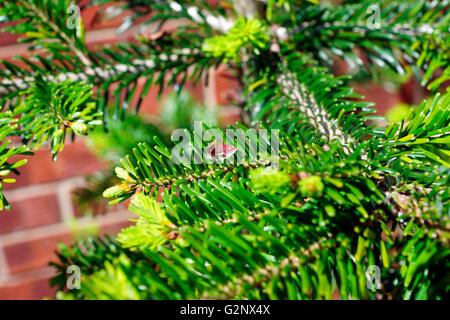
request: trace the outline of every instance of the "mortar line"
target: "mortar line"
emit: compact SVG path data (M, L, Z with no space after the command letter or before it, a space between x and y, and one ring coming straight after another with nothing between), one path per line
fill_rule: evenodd
M205 106L210 109L214 108L217 104L216 88L215 73L215 69L211 67L208 71L208 84L207 86L204 80L205 79L206 75L203 76L202 83L203 98Z
M0 242L3 242L3 246L23 242L24 240L29 241L38 240L45 237L57 235L61 233L70 232L69 226L65 222L60 222L30 229L20 230L14 231L0 236ZM80 227L83 228L88 227L92 223L97 223L101 226L116 222L125 221L136 216L127 210L118 210L120 211L110 213L103 216L99 216L94 218L88 217L79 218Z
M4 249L2 244L2 240L0 238L0 286L5 283L9 282L10 277L11 277L9 273L9 269L6 263L6 258L4 253Z

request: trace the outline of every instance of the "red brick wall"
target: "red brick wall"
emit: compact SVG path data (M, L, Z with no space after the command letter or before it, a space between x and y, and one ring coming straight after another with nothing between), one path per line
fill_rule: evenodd
M53 290L48 286L48 280L53 274L53 270L47 263L53 259L58 242L70 243L75 237L69 223L77 216L71 200L71 193L74 188L81 186L85 183L84 176L103 168L107 165L95 157L87 148L82 138L78 138L74 143L68 143L56 162L51 162L50 151L44 148L38 150L20 170L21 174L17 177L17 182L7 186L5 193L12 206L12 211L0 211L0 299L40 299L53 294ZM117 19L102 23L102 17L95 8L89 8L81 13L86 27L86 39L90 47L100 44L112 43L131 40L135 31L133 29L119 36L114 33L118 24ZM224 104L228 103L225 99L227 92L234 93L237 83L224 76L224 71L219 71L212 79L208 88L201 83L194 87L188 84L187 87L199 101L207 105ZM93 218L85 217L79 219L79 228L94 226L102 233L116 233L128 225L128 219L132 216L123 205L107 214ZM22 44L17 44L17 36L0 32L0 59L10 59L16 55L25 55L27 46ZM160 103L156 100L157 90L151 89L141 108L141 112L154 114L159 112ZM224 106L219 114L224 122L236 121L240 119L234 107ZM220 94L216 95L215 85L220 89ZM6 25L0 25L0 29Z
M51 161L50 151L43 148L30 158L28 164L20 168L21 175L17 177L17 182L7 187L5 194L12 204L12 211L0 211L0 299L39 299L54 294L47 281L53 274L53 269L47 266L48 262L54 258L54 251L59 241L70 243L74 236L69 223L77 215L71 200L71 190L84 184L84 176L107 166L89 152L82 139L77 139L75 143L68 144L55 163ZM189 88L198 100L207 105L223 105L220 110L220 116L225 123L233 122L240 119L239 110L229 105L230 99L238 94L239 82L229 76L227 71L221 69L216 71L211 71L209 86L205 87L202 83ZM116 19L105 23L95 9L90 8L82 12L87 31L86 38L90 46L128 40L132 39L135 30L131 30L119 36L115 34ZM80 227L96 226L103 233L115 233L127 225L130 215L123 206L116 210L112 210L106 215L97 216L95 220L85 217L80 219ZM9 58L26 53L26 45L16 43L17 37L10 34L0 33L0 58ZM368 93L369 99L378 101L384 111L403 98L398 95L391 95L381 87L360 87L360 92ZM156 100L156 90L150 90L148 96L144 101L141 112L150 113L158 113L160 104Z

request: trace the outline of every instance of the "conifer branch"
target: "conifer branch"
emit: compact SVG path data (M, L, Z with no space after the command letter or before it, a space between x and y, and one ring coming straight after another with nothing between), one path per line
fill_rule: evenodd
M288 257L278 260L276 264L271 263L259 268L250 274L239 275L226 284L222 285L212 292L203 293L201 299L207 300L212 299L228 300L240 297L246 292L256 289L262 290L262 286L271 282L274 277L280 277L282 273L287 271L292 272L298 272L299 266L304 266L316 260L318 250L328 250L334 246L324 245L324 242L329 239L324 239L310 245L308 248L298 250L295 254L291 253Z
M120 75L125 74L128 76L137 75L141 74L158 66L158 62L172 62L179 61L184 59L188 61L189 56L199 52L195 50L185 49L171 55L163 54L158 55L157 58L152 58L141 60L137 59L132 61L128 64L118 64L107 67L88 67L78 72L69 72L56 75L43 75L42 78L50 82L58 83L70 80L75 82L82 81L89 81L90 83L97 84L113 79ZM28 77L24 79L20 78L7 79L0 82L0 96L5 96L20 91L26 90L30 85L37 80L33 77Z
M206 11L201 11L198 7L192 6L185 8L179 3L175 1L169 1L169 7L176 12L185 12L189 15L191 19L197 23L202 24L206 23L209 27L220 32L225 33L233 26L233 22L221 16L216 16Z
M69 48L80 60L85 66L89 67L92 63L90 59L78 48L73 40L60 28L52 21L38 8L31 2L24 0L19 0L19 2L24 8L28 9L30 13L32 13L46 25L51 28L56 36L62 38Z
M445 7L449 1L378 1L366 0L328 7L313 1L275 1L239 0L211 5L205 0L173 1L151 0L121 1L118 12L131 11L121 29L139 22L143 27L155 22L158 32L145 39L88 52L82 34L66 26L68 1L4 0L0 12L6 21L25 21L8 29L44 51L27 58L19 58L26 68L7 61L2 61L0 94L7 110L0 115L0 137L5 139L0 148L0 185L14 181L7 176L25 161L11 162L11 156L27 154L29 148L49 143L54 157L62 149L66 132L86 135L90 126L104 124L107 119L119 127L113 139L98 138L108 149L121 148L115 157L117 178L106 184L119 183L103 192L113 205L131 198L130 210L138 216L134 225L120 232L117 243L109 241L74 246L72 250L62 246L54 284L63 289L67 264L80 263L85 282L79 292L58 293L58 298L95 299L182 299L205 298L292 299L332 299L338 291L340 299L444 299L450 289L442 282L448 278L449 209L450 123L450 94L439 94L421 104L416 110L382 128L370 123L375 120L373 104L363 101L346 83L347 76L335 76L327 68L338 56L363 73L377 65L402 73L406 63L425 69L424 84L444 69L427 87L437 91L448 78L447 58L449 14ZM188 80L197 83L206 70L223 63L236 72L246 99L240 100L250 127L265 130L260 136L238 122L231 142L229 132L206 124L174 133L172 151L169 137L149 129L141 135L119 122L136 103L136 112L151 87L182 87ZM368 268L376 266L382 286L367 287ZM178 20L179 28L169 34L159 29L167 20ZM378 26L369 25L369 9L381 13ZM19 148L10 146L9 136L22 136L24 145ZM190 115L179 127L189 128ZM91 98L93 85L98 85L97 96ZM0 192L0 206L9 206ZM110 4L111 0L98 0L94 3ZM214 137L204 136L212 128ZM116 103L109 109L111 95ZM141 91L141 78L146 84Z
M352 146L357 146L353 138L347 134L344 134L340 128L336 126L335 122L330 120L330 116L315 100L312 94L300 83L298 81L293 73L287 70L283 70L286 71L278 77L278 82L283 93L285 95L294 102L295 106L305 115L312 126L319 131L323 138L331 142L336 140L341 143L344 153L348 155L352 153Z

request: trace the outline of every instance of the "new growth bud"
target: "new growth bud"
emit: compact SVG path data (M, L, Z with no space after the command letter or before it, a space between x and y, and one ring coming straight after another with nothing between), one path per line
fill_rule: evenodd
M0 177L4 177L10 174L11 172L11 171L7 169L8 170L1 170L0 173Z
M127 184L121 184L109 188L104 191L103 193L103 197L106 198L116 198L121 196L131 191L131 189L129 185Z
M116 167L115 170L116 176L121 179L124 180L128 181L132 181L132 178L131 178L126 170L122 168L118 167Z
M309 196L314 195L316 194L321 195L324 188L324 186L320 177L318 176L313 175L302 179L298 182L298 187L300 192L304 195Z
M86 124L79 121L78 121L70 123L70 126L75 133L79 135L86 135L88 131L88 127Z

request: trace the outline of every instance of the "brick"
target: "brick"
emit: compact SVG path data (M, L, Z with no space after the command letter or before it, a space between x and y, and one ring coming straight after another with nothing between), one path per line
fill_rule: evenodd
M58 204L56 194L49 194L20 200L10 201L12 209L11 210L0 213L0 234L2 234L21 229L26 229L54 223L58 221L60 217L58 209Z
M84 25L87 30L91 30L105 28L114 27L118 27L122 24L124 17L130 14L130 11L126 11L117 16L111 18L110 16L106 14L106 7L111 7L114 5L107 5L103 9L101 5L92 5L94 6L89 6L83 9L81 13Z
M6 262L10 274L15 274L28 271L48 265L49 261L56 260L54 252L58 247L59 241L68 244L74 242L74 235L63 225L61 225L61 230L53 235L40 237L35 239L22 241L17 243L5 244L3 248ZM134 223L129 221L130 215L124 214L121 217L110 220L94 220L99 224L100 230L99 235L110 234L114 234ZM85 224L80 228L89 227L89 224Z
M85 217L83 216L90 215L95 216L104 215L110 212L116 211L116 207L108 204L108 199L102 199L102 198L97 201L93 201L85 205L81 206L75 202L73 202L74 216L78 218Z
M239 80L235 77L227 70L223 68L220 68L215 71L215 90L217 103L220 105L229 105L234 101L238 101L241 94L241 90Z
M4 189L12 189L28 185L39 183L44 183L61 180L71 177L90 174L105 167L105 164L99 161L96 156L92 154L81 140L78 138L75 142L66 144L64 150L59 154L56 162L52 162L50 152L46 147L35 152L34 156L25 156L28 160L27 164L19 168L20 175L16 176L12 175L12 177L16 178L16 182L12 184L8 184ZM17 160L24 157L13 157L12 159Z
M20 55L24 56L28 47L28 45L23 43L21 44L16 44L5 46L0 46L0 59L5 60L14 64L21 67L26 67L26 64L14 58L16 55ZM0 39L2 36L2 34L0 34ZM4 68L2 64L2 69Z
M173 92L173 86L164 88L160 99L158 99L158 95L159 89L157 86L151 86L148 91L147 94L143 100L139 112L143 113L152 114L157 114L160 112L162 104L167 95ZM203 92L202 87L199 81L195 87L192 83L186 82L183 89L191 93L194 97L196 101L201 102L203 101ZM145 85L145 79L141 79L139 92L135 96L131 104L133 107L136 105L138 98L142 91Z
M11 26L14 25L14 22L3 22L5 23L0 23L0 46L3 46L16 43L18 38L19 38L19 35L10 33L11 32L4 32L3 29Z
M125 210L128 206L129 199L121 203L114 205L109 204L110 199L106 199L101 196L96 200L98 201L93 201L89 203L84 204L81 207L74 198L72 202L73 203L74 217L80 218L86 216L100 216ZM72 192L72 198L74 195Z
M128 217L124 217L124 219L119 221L116 221L102 225L100 233L100 235L106 235L106 234L110 235L119 233L121 230L135 224L135 222L133 222L129 221L129 215Z
M198 102L202 102L204 99L202 84L202 81L204 80L199 80L196 85L192 84L194 83L188 82L184 85L184 89L191 93Z
M401 98L405 103L413 105L419 105L426 97L428 95L426 89L422 86L420 84L419 80L415 77L411 77L411 79L400 87L399 93L401 96ZM443 86L445 89L445 82Z
M242 121L241 110L239 107L227 107L223 106L220 110L218 118L219 118L219 123L224 127L230 125L234 125L237 121L241 122Z
M34 276L38 274L40 270L48 269L47 265L49 261L55 260L54 252L57 248L57 243L61 241L69 244L72 240L69 234L64 232L57 235L7 246L4 248L7 264L10 271L14 278L22 277L23 274L31 275L31 279L27 279L16 281L12 284L8 283L0 285L0 300L8 299L40 299L54 296L55 289L50 287L48 282L50 275L40 279L33 279ZM125 214L122 219L105 223L101 226L99 235L111 234L117 234L122 229L134 224L128 220L130 216Z
M22 281L19 281L13 284L8 284L0 287L0 300L34 300L41 299L47 297L53 297L56 291L56 288L51 288L49 285L49 277L45 277L38 279L26 279Z
M364 100L366 101L375 102L375 107L377 111L377 114L383 114L391 108L397 104L402 102L401 96L399 94L390 92L384 88L378 85L372 83L366 84L358 84L353 85L356 92L365 96Z
M70 243L71 239L71 235L66 231L61 231L63 232L51 236L30 240L25 240L22 242L6 245L3 248L6 261L10 274L15 274L27 271L48 265L49 261L54 260L55 258L54 252L57 248L58 242Z

